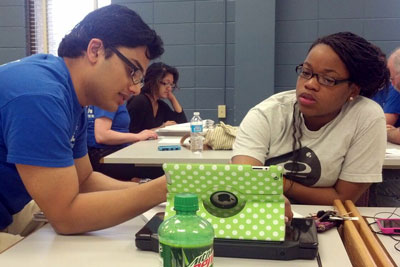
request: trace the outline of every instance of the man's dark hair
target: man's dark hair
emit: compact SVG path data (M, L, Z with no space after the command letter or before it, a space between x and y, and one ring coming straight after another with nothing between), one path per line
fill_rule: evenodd
M360 95L371 98L377 93L377 91L388 86L390 81L390 74L387 68L386 56L379 47L376 46L359 36L350 32L339 32L317 39L310 47L309 51L315 46L319 44L325 44L332 48L344 63L349 73L349 80L359 86L360 86Z
M163 43L161 39L141 18L135 11L123 6L113 4L96 10L90 13L72 29L72 31L63 38L58 49L58 55L61 57L67 57L74 58L82 56L86 50L91 39L96 38L102 40L106 53L106 57L112 56L112 52L107 48L122 46L132 48L143 46L147 47L146 55L148 59L153 59L158 57L164 52Z
M144 80L144 85L141 91L142 93L146 93L150 95L158 95L159 89L159 84L162 79L168 74L172 74L173 78L173 82L177 85L177 83L179 78L179 74L176 68L173 67L161 62L157 62L150 65L147 69L146 74Z

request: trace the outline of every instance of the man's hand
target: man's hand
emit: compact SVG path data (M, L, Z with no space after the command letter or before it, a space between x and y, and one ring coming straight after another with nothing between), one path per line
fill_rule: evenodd
M400 144L400 129L395 127L392 125L387 124L386 126L387 132L387 139L388 141L396 144Z
M393 129L397 129L392 125L388 124L387 123L386 128L388 131Z
M117 181L96 172L92 172L87 154L84 158L74 160L76 165L60 168L53 168L16 164L17 169L28 192L36 202L56 231L63 234L73 234L102 229L119 224L132 218L165 201L167 192L167 184L165 175L139 186L134 183ZM80 165L90 165L87 167Z

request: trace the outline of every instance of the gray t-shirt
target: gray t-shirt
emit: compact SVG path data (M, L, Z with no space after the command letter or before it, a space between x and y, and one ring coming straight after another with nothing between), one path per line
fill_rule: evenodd
M291 90L276 94L265 100L250 110L241 123L233 148L233 156L244 155L252 157L268 165L273 164L283 166L286 172L286 177L308 186L321 187L332 187L338 179L350 182L361 183L382 182L381 172L385 155L386 141L386 123L383 111L380 106L370 99L360 96L356 97L353 101L345 103L337 117L317 131L308 130L300 114L300 125L303 135L301 139L302 147L298 152L296 165L298 169L296 174L292 173L293 159L293 111L296 100L295 90ZM297 105L294 113L299 118Z

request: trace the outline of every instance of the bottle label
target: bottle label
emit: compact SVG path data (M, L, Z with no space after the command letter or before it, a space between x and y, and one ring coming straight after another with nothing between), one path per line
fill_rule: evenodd
M191 132L194 133L202 133L203 131L203 126L202 124L200 125L191 125Z
M203 247L190 248L174 247L164 244L160 242L159 249L162 267L213 267L213 246L211 245Z

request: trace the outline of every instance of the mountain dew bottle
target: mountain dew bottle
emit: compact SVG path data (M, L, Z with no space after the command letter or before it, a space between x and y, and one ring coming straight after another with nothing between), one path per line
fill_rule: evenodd
M196 215L196 211L199 209L198 204L198 197L194 194L177 194L174 199L174 207L176 215L164 221L160 226L158 230L159 240L159 247L161 263L161 267L213 267L213 245L214 233L212 225L206 220Z

